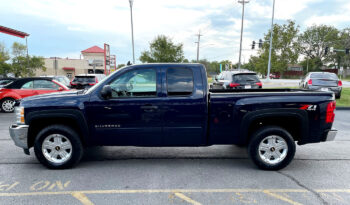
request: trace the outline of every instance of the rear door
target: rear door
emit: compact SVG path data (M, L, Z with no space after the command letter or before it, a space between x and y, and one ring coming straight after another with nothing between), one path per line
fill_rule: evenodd
M207 115L206 108L206 98L203 90L208 88L203 88L202 77L199 68L194 69L187 67L178 67L174 68L168 67L170 68L163 68L163 79L165 79L163 83L164 102L162 110L164 114L163 127L163 145L168 146L183 146L200 145L206 143L205 136L205 131Z

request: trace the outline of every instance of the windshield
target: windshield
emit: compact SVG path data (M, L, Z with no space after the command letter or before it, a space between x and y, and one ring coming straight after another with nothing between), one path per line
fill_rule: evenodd
M86 94L90 94L92 91L98 87L99 87L99 85L103 83L114 76L125 68L126 68L128 67L124 67L120 69L119 69L103 79L103 80L100 81L93 86L91 87L87 90L86 89Z

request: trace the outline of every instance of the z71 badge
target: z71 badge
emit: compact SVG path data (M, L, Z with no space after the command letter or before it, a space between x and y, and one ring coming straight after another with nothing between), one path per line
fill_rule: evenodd
M300 109L305 110L312 111L316 111L317 107L317 105L301 105Z

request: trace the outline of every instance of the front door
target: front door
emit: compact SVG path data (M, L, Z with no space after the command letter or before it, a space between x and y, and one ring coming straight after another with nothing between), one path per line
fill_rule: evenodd
M161 80L158 69L154 68L140 68L129 70L121 74L109 83L112 89L112 98L108 100L96 97L92 98L87 109L90 126L93 126L92 130L95 143L102 145L129 145L152 146L160 145L161 141L162 127L161 99L159 96L160 90Z

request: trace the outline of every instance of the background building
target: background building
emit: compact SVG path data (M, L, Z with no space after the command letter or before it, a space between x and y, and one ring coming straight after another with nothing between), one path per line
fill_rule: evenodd
M80 52L82 57L81 59L60 58L56 57L44 58L45 63L46 71L38 70L36 72L36 76L60 75L64 75L71 79L76 75L83 74L94 73L94 64L95 66L95 73L104 73L105 65L105 54L104 49L97 46L93 46Z

